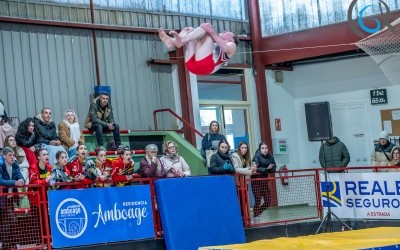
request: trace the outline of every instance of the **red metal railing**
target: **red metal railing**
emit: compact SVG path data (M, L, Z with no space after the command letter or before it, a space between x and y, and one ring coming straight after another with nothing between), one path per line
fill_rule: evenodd
M289 175L288 178L289 186L280 185L281 181L281 177L278 170L275 175L267 178L251 178L241 175L235 174L235 181L242 217L244 227L248 228L256 226L267 225L314 219L322 219L323 213L323 209L321 201L320 186L321 181L319 177L321 168L317 169L306 169L288 170ZM39 242L35 245L28 248L33 249L41 249L45 246L51 250L51 237L47 194L48 186L33 184L28 185L30 191L21 193L19 192L12 193L16 198L23 194L27 194L31 203L31 207L35 207L35 212L30 211L26 212L33 223L38 221L36 229L40 239L34 239L28 234L17 234L13 243L17 241L21 242L28 242L32 241ZM254 209L252 203L251 184L255 181L260 181L265 183L262 185L269 185L270 191L280 193L276 194L270 193L270 198L275 200L270 201L270 205L262 221L253 221L252 216ZM296 185L304 182L304 179L308 181L306 187L310 189L305 197L312 201L311 214L303 214L298 210L292 209L290 214L285 215L281 210L277 212L282 215L278 218L272 218L265 219L270 210L278 209L285 209L285 205L290 204L291 199L300 199L291 193L294 189L300 189L304 194L304 189ZM149 184L151 192L155 239L162 237L163 233L159 212L157 208L154 184L154 179L150 178L136 178L131 180L132 182ZM376 171L397 167L353 167L349 168L342 168L349 170L359 170ZM76 184L80 187L81 183L57 183L56 186L61 186L66 185L71 188ZM2 192L3 187L0 186L0 198L11 194ZM21 220L19 226L26 226L26 220ZM3 231L4 223L0 223L0 231ZM293 187L293 190L289 191L287 187ZM327 170L339 170L339 168L331 169ZM273 187L272 183L276 185L275 189ZM20 214L20 211L15 212Z
M153 111L154 127L156 131L158 130L157 119L157 113L166 112L168 112L174 116L180 121L186 125L203 139L204 135L194 127L177 114L175 112L168 108L164 108L166 109L161 109L155 110Z

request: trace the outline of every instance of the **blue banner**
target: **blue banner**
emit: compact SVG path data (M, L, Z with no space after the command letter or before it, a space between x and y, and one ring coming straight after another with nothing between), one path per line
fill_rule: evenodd
M55 248L76 246L112 242L150 238L154 238L154 231L151 200L150 189L149 185L138 185L134 186L105 188L92 188L76 190L53 190L48 192L50 216L50 221L53 247Z

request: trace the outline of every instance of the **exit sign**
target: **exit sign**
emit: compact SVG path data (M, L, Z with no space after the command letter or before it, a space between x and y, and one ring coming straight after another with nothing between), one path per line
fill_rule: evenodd
M386 89L376 89L374 90L370 90L371 104L372 105L382 104L386 104L387 102L387 93Z

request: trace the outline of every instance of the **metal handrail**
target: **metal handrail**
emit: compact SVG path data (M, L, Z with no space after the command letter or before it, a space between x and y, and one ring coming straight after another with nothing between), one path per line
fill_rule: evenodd
M164 112L168 112L170 113L183 123L186 125L203 139L204 135L194 127L177 114L175 112L168 108L164 108L166 109L158 109L153 111L154 127L156 131L158 130L157 121L157 113Z

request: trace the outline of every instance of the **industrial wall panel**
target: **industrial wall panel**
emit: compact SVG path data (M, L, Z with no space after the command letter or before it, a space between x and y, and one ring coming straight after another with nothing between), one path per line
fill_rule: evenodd
M88 31L67 29L57 29L46 27L8 24L2 23L0 31L0 90L0 97L5 103L10 117L19 117L20 121L26 118L31 117L40 112L43 107L50 107L53 111L53 118L56 123L62 120L63 112L69 107L76 110L81 124L86 116L89 105L89 97L93 91L94 79L94 71L91 38Z
M95 17L94 19L96 24L113 25L135 27L152 28L157 29L161 27L167 29L181 29L187 26L197 27L203 22L214 22L217 31L229 30L233 31L245 29L249 32L249 21L236 16L230 19L226 17L222 18L217 15L211 16L207 14L210 10L210 0L199 1L196 6L192 6L194 3L182 0L180 12L174 9L178 8L172 2L167 4L163 9L157 10L158 6L151 2L152 6L147 6L148 9L120 8L115 8L115 6L104 7L105 2L100 6L95 4ZM16 0L10 0L8 1L0 0L0 15L7 16L45 20L86 23L90 23L90 14L89 1L86 1L82 4L73 2L67 3L64 1L46 1L32 0L28 1ZM227 11L220 11L224 7L224 3L220 3L222 7L214 6L220 13L227 15ZM237 11L231 12L236 15ZM234 29L228 29L233 26Z
M134 34L113 32L97 32L100 70L102 84L111 86L112 90L111 96L113 105L119 107L115 114L120 124L132 124L134 129L140 129L144 130L153 129L153 118L152 114L155 109L168 108L175 110L174 94L172 78L172 66L167 65L163 66L149 65L145 62L150 58L160 58L162 53L166 52L162 44L155 35ZM159 115L159 121L160 129L177 129L176 120L167 115Z
M62 120L63 113L68 107L76 110L82 126L87 113L93 94L93 88L96 82L92 38L92 32L86 30L0 23L0 97L5 103L10 116L17 116L21 120L39 113L43 107L50 107L53 111L53 118L57 123ZM98 31L97 35L98 43L100 79L102 84L111 86L112 90L111 101L115 109L116 120L122 128L141 130L153 129L153 110L163 108L170 108L176 111L172 70L173 66L167 65L148 65L147 60L151 58L162 59L168 59L167 50L156 34L146 34ZM229 63L247 63L251 61L251 46L245 42L240 42L237 53ZM159 129L177 129L177 121L168 114L159 114Z

